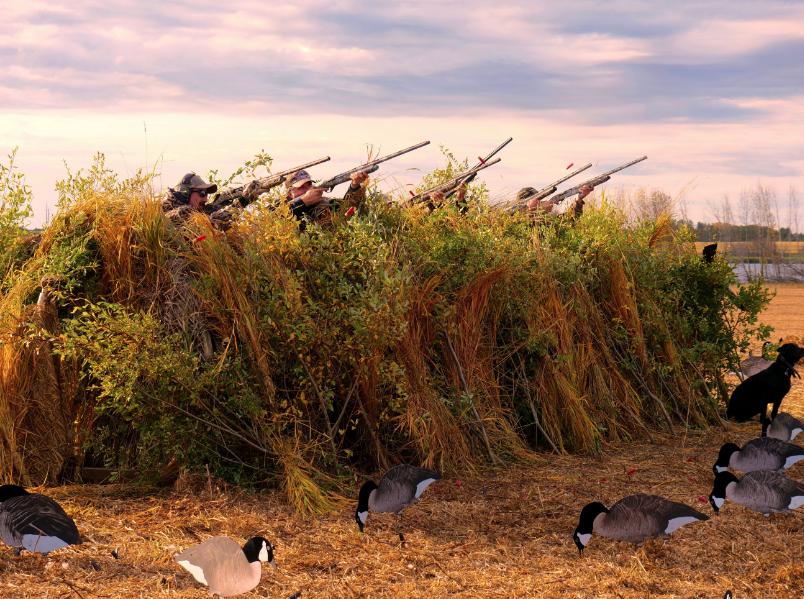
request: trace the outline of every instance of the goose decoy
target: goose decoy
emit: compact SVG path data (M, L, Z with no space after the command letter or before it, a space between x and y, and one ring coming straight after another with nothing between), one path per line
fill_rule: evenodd
M591 538L593 531L609 538L636 544L640 548L644 541L656 537L667 539L670 533L687 524L701 520L709 520L709 517L687 505L652 495L638 493L621 499L608 509L601 503L596 502L586 505L581 511L580 521L572 537L581 554Z
M727 498L745 507L761 513L768 518L771 512L789 514L794 510L804 504L804 484L789 478L782 474L767 470L747 472L740 480L731 472L721 472L715 476L714 487L709 499L714 510L717 514Z
M644 541L656 537L667 539L669 534L686 524L697 521L707 521L709 517L682 503L671 501L657 496L645 494L635 494L619 500L609 509L599 502L590 503L583 508L580 515L579 524L574 533L573 538L581 554L591 538L593 531L612 539L631 542L641 546Z
M744 378L747 378L756 374L768 368L773 362L764 358L761 354L758 356L754 356L752 350L749 350L749 357L740 362L740 371ZM771 344L768 340L761 346L764 347Z
M403 509L418 502L418 498L431 483L440 479L440 475L428 469L403 464L395 466L386 472L377 484L370 480L363 484L360 490L358 504L355 514L355 519L362 533L367 519L369 509L376 512L396 513L400 515Z
M800 460L804 459L804 448L796 445L768 437L760 437L745 443L742 448L733 443L727 443L721 447L717 460L713 467L714 474L727 471L730 466L739 471L746 472L761 470L772 470L782 472Z
M41 553L43 555L70 545L83 544L75 523L56 501L46 496L29 492L17 485L1 485L0 490L0 539L14 550L15 555L19 556L22 550Z
M767 429L767 437L778 439L785 442L792 442L795 437L804 430L804 424L800 420L785 412L780 412L771 422Z
M267 540L261 537L250 538L242 548L233 540L227 537L213 537L174 556L175 561L192 574L197 581L209 587L210 598L215 594L223 598L247 592L259 585L262 573L261 562L267 562L275 569L277 568L273 554L273 548Z

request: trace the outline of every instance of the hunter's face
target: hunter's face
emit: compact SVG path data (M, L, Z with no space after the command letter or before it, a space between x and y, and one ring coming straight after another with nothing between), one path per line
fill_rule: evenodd
M295 199L303 195L312 188L313 182L308 180L301 185L297 187L292 187L290 191L291 195L291 199Z
M201 206L207 202L207 192L204 190L195 190L190 194L189 205L194 208Z

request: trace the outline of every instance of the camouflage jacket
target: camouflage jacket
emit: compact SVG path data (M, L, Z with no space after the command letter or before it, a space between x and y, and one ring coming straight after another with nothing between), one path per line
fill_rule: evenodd
M170 221L178 228L182 227L193 215L200 213L206 214L214 227L222 231L226 231L231 227L233 212L240 205L236 203L222 208L214 203L206 203L197 208L192 207L183 200L173 188L169 188L162 193L161 203L163 211Z
M320 203L307 207L301 199L290 200L288 197L288 204L292 212L297 219L317 221L321 219L326 219L331 216L331 211L339 208L341 204L356 205L360 203L364 198L365 194L365 189L363 185L355 189L350 184L342 199L323 197Z

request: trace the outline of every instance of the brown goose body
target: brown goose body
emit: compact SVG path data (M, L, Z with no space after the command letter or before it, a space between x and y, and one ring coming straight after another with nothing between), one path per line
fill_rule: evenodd
M743 472L749 472L761 470L772 470L782 472L804 458L804 448L793 444L769 437L760 437L747 442L740 449L736 444L730 443L726 444L721 448L718 459L713 469L715 474L727 470L729 466Z
M794 509L804 505L804 483L799 482L773 471L753 471L744 475L739 481L729 473L723 473L718 475L715 480L715 488L722 487L719 493L713 492L716 497L710 500L720 504L718 508L722 507L724 496L729 499L747 508L761 513L767 516L771 513L791 514Z
M624 498L616 502L607 513L602 513L595 517L593 527L594 531L609 538L639 544L648 539L656 537L668 538L669 534L685 524L701 520L708 520L707 516L684 504L668 500L654 495L636 494Z
M792 442L795 437L804 430L804 423L793 416L785 412L781 412L772 421L767 430L767 437L777 439L786 442Z
M248 592L259 584L262 572L261 561L267 561L276 568L271 550L263 554L264 549L260 550L260 558L250 562L243 549L235 541L226 537L215 537L187 549L183 552L174 556L176 562L191 573L197 581L208 586L210 596L216 594L223 598Z
M754 356L752 351L749 349L749 357L744 360L740 363L740 369L744 377L747 378L756 374L768 368L773 363L761 356Z

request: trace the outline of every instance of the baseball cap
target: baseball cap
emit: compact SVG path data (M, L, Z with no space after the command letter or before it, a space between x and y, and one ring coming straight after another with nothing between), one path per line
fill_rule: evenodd
M312 179L306 170L300 170L293 173L286 178L286 185L287 189L299 187L308 181L312 181Z
M177 188L186 187L192 190L205 190L210 194L217 192L217 185L213 183L207 183L200 177L194 173L186 173L175 187Z
M533 196L537 193L536 189L532 187L525 187L518 192L516 196L516 201L522 201L529 198Z

